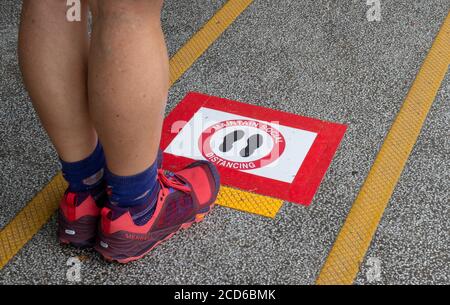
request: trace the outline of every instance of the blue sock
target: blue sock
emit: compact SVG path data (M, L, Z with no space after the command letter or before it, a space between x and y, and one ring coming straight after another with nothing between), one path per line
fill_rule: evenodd
M99 141L94 151L86 158L77 162L66 162L60 159L63 175L65 179L69 184L69 191L73 192L77 192L98 191L102 187L105 163L105 159L102 146Z
M158 161L155 161L151 166L144 171L138 174L130 176L119 176L112 173L107 169L105 174L108 190L108 194L110 202L113 206L117 206L123 208L132 208L146 204L145 211L148 212L152 210L156 204L156 201L160 186L157 180Z

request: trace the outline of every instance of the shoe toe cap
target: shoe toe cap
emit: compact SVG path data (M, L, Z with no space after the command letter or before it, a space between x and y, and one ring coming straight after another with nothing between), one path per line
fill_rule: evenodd
M207 161L196 161L176 174L183 177L185 181L189 183L198 200L200 205L205 205L210 204L214 202L217 196L220 186L220 177L217 168L211 163Z

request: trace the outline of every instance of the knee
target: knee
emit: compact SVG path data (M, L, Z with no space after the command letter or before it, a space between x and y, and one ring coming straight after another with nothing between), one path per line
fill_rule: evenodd
M87 0L81 0L72 4L64 0L42 0L38 1L32 0L22 0L22 8L25 13L32 13L51 17L55 18L59 18L66 15L67 11L70 7L75 7L84 13L87 8Z
M143 18L148 21L153 20L157 20L159 23L161 10L163 5L163 0L89 0L89 5L94 21L106 21L118 22L125 21L129 22L136 19Z

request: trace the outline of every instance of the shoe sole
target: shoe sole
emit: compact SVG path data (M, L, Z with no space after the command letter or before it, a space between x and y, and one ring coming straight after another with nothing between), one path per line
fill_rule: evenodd
M152 247L147 250L142 254L138 256L121 259L114 258L106 255L102 253L102 248L97 245L94 247L97 252L99 252L104 259L109 262L116 262L122 264L126 264L138 260L142 258L158 246L171 238L177 233L182 230L186 230L190 228L194 223L199 223L204 220L204 219L212 210L214 206L214 203L210 205L210 206L208 211L204 213L200 213L196 215L194 220L189 222L184 223L175 231L171 233L164 238L156 242Z

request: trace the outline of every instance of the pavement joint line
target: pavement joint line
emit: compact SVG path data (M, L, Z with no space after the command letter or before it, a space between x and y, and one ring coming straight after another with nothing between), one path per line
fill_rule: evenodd
M0 271L41 228L47 222L57 209L61 198L67 186L60 171L39 193L0 231ZM170 86L172 86L221 35L234 21L254 0L229 0L204 24L202 28L189 39L177 52L170 60ZM245 194L246 198L256 201L260 196L253 197L254 194L228 188L221 187L222 200L219 204L235 208L240 208L238 204L239 200L234 202L228 199ZM266 201L273 206L265 209L261 215L274 218L283 201L270 198ZM254 206L250 208L249 212L253 213L258 212ZM244 206L240 210L247 210Z
M343 284L353 284L374 235L411 152L416 142L429 111L433 103L450 64L450 11L440 29L415 79L391 128L386 137L363 185L359 192L318 276L316 284L320 285Z

